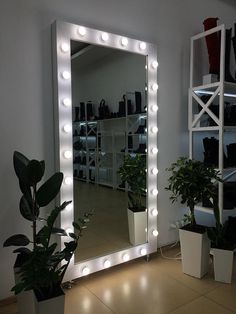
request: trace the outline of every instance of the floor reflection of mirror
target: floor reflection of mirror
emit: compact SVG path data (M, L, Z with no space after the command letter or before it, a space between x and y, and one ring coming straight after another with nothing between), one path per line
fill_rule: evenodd
M79 247L75 255L75 261L78 262L89 259L108 254L112 252L130 247L127 214L127 194L122 191L109 188L99 185L86 183L74 179L74 193L75 215L75 219L82 216L84 212L94 211L94 213L90 220L87 230L85 229L79 243Z

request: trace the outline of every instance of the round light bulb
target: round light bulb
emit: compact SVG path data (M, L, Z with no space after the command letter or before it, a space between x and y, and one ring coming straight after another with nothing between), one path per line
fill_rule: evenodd
M155 207L153 210L152 208L152 216L154 216L154 217L158 215L158 211Z
M78 29L78 31L79 35L84 36L86 35L86 28L82 26L81 25Z
M128 43L128 39L126 37L122 37L121 41L121 45L125 47L127 47Z
M90 270L86 265L82 270L83 275L88 275L90 272Z
M145 70L149 69L148 68L146 64L145 66Z
M159 109L157 105L155 104L156 105L152 105L151 109L153 112L157 112L158 110Z
M63 154L66 159L71 159L72 157L72 152L70 151L65 151L64 154Z
M104 263L104 268L109 268L111 266L111 262L109 260L105 260Z
M153 83L152 88L153 91L157 91L158 89L158 84L157 83Z
M130 258L128 253L125 253L122 258L123 258L124 263L125 262L129 260Z
M158 195L158 190L157 189L153 189L152 192L153 195L156 196Z
M148 149L147 151L147 147L145 150L145 153L147 153Z
M151 151L152 151L153 154L157 154L158 152L158 148L154 147L153 147Z
M73 207L72 203L71 203L67 205L65 209L67 210L65 211L70 211L74 208Z
M155 175L159 174L158 173L158 169L157 168L153 168L152 170L152 174Z
M73 230L70 228L66 229L67 236L68 235L70 234L68 233L73 233Z
M146 43L145 42L141 42L139 46L141 50L145 50L146 48Z
M71 185L73 181L74 180L70 177L65 177L64 181L66 185Z
M63 71L62 74L62 78L66 80L70 79L71 75L70 76L70 72L66 71Z
M70 47L68 43L65 42L61 44L61 51L64 53L68 52L70 49Z
M108 41L109 36L108 33L102 33L101 37L104 42Z
M145 233L147 233L147 228L145 228Z
M147 250L144 248L143 247L140 251L140 254L143 256L147 254Z
M158 65L158 63L155 59L152 63L152 67L153 69L157 69Z
M153 126L151 130L152 132L153 133L157 133L158 131L158 129L155 125L154 128Z
M71 99L67 98L64 98L62 102L64 106L69 107L71 106Z
M158 230L157 231L156 229L152 231L153 236L156 237L157 237L159 233Z
M63 126L63 131L66 133L70 133L72 129L71 125L67 124Z

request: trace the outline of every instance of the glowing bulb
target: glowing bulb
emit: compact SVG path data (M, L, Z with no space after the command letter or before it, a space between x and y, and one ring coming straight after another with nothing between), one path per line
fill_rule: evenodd
M111 266L111 262L109 260L105 260L104 263L104 268L109 268Z
M85 27L81 26L78 28L78 31L79 35L84 36L86 35L86 31Z
M145 233L147 233L147 228L145 228Z
M127 254L126 252L123 256L123 261L126 262L130 259L128 252Z
M158 63L155 59L152 63L152 68L157 69L158 65Z
M145 42L141 42L139 46L141 50L145 50L146 48L146 43Z
M148 68L146 64L145 66L145 70L149 69Z
M72 152L70 151L66 151L64 152L64 156L66 159L70 159L72 156Z
M65 42L61 44L61 51L65 53L69 51L70 47L68 43Z
M154 128L153 126L151 130L152 132L153 133L157 133L158 131L158 129L155 125Z
M73 233L73 230L71 228L67 228L69 229L66 229L66 232L69 236L69 233Z
M152 151L153 154L157 154L158 152L158 148L154 147L153 147L151 151Z
M143 247L140 251L140 254L143 256L147 254L147 250L144 248Z
M72 203L71 203L67 205L65 209L67 210L65 211L70 211L74 208L73 207Z
M145 150L145 153L147 153L148 149L147 151L147 147Z
M71 75L70 77L70 72L67 71L63 71L62 74L63 79L67 80L70 79Z
M102 36L101 37L104 42L108 41L109 36L108 33L102 33Z
M71 105L71 99L67 98L64 98L62 102L65 107L70 107Z
M145 133L147 132L147 128L144 129Z
M65 177L64 181L66 185L71 185L73 181L71 177Z
M153 91L157 91L158 89L158 84L157 83L153 83L152 88Z
M159 233L155 228L152 232L153 236L156 237L157 237Z
M157 112L158 110L159 109L157 105L155 104L156 105L152 105L151 109L153 112Z
M153 195L156 196L158 195L158 190L157 189L153 189L152 192Z
M147 168L146 167L145 172L147 172Z
M82 270L83 275L88 275L90 272L90 270L86 265Z
M152 216L154 216L154 217L158 215L158 211L155 207L153 210L152 208Z
M63 126L63 129L65 133L70 133L72 129L71 125L67 124Z
M157 168L153 168L152 170L152 174L157 175L158 173L158 169Z
M121 45L125 47L127 47L128 43L128 39L124 37L122 37L121 41Z

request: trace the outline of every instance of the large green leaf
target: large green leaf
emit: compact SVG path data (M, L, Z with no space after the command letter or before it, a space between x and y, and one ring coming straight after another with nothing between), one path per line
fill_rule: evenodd
M36 194L36 198L37 202L40 207L48 205L56 196L60 190L63 178L63 174L59 172L57 173L56 173L43 184L39 189Z
M27 168L27 175L29 183L32 186L36 184L41 181L43 174L44 176L44 171L45 167L44 162L40 162L36 160L32 160L28 163Z
M30 254L31 252L28 248L22 247L17 249L16 248L13 252L13 253L17 253Z
M15 171L15 172L20 181L22 181L26 183L28 182L27 179L27 177L26 168L29 162L29 159L19 152L15 151L13 157L13 163Z
M21 191L26 198L29 203L30 203L34 200L32 200L32 195L30 185L20 180L19 179L19 184Z
M30 242L30 240L25 235L21 234L17 234L15 235L14 235L10 237L5 241L3 245L4 247L11 246L25 246L29 244Z
M38 210L34 213L33 204L33 202L29 202L24 195L21 197L20 204L20 211L23 217L28 220L30 221L34 221L37 217L39 213Z
M65 230L61 228L59 228L53 227L52 230L52 234L56 234L62 236L67 236L67 234Z
M48 226L41 227L43 228L38 232L36 236L36 240L37 244L41 244L45 247L47 246L49 237L50 237L50 228L49 230Z

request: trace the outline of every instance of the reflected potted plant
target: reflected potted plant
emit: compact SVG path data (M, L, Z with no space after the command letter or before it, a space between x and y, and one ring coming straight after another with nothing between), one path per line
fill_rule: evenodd
M127 211L128 217L129 233L130 241L132 245L136 245L141 244L146 242L147 215L146 210L146 201L145 197L146 191L146 159L144 155L137 154L132 156L132 154L125 156L123 165L119 168L118 173L122 181L127 183L129 188L128 193L128 206Z
M172 192L170 199L173 203L180 199L181 204L186 204L189 209L189 213L184 215L184 219L187 224L179 230L182 260L182 266L183 272L190 275L201 279L208 271L209 262L210 242L207 235L206 228L197 224L195 217L195 206L203 200L203 198L210 199L215 199L217 191L215 183L222 181L219 177L219 172L212 167L206 166L203 162L190 159L186 157L181 157L166 170L172 173L168 180L169 185L165 189Z
M70 204L70 200L52 209L46 218L42 218L41 208L46 206L53 201L59 192L63 179L63 175L60 171L54 174L39 187L38 186L44 175L45 169L45 161L30 160L22 154L18 152L14 152L13 161L16 174L19 180L20 189L23 195L20 200L20 212L23 217L31 223L32 231L32 237L30 238L23 234L16 234L8 238L4 243L4 247L14 246L19 247L12 252L17 253L16 267L17 265L16 278L16 284L12 289L19 297L19 314L32 313L30 314L64 313L64 301L65 297L61 285L66 271L72 257L77 247L82 230L84 228L90 214L86 214L85 218L73 223L76 232L67 234L65 230L54 226L60 213ZM65 236L68 241L64 242L64 248L57 250L57 243L52 243L52 235Z
M214 199L213 206L215 221L215 227L207 227L207 233L210 240L213 254L214 276L215 280L221 282L227 283L231 283L232 279L234 249L234 247L227 238L227 220L223 225L220 221L220 217L219 208L217 203Z

